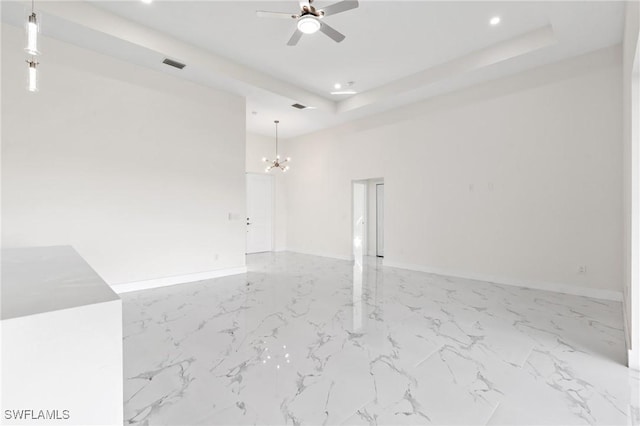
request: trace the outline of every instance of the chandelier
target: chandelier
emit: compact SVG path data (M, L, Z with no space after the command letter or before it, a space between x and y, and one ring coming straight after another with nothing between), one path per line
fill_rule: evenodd
M283 160L280 159L280 155L278 153L278 128L279 120L274 121L276 128L276 135L275 156L275 160L271 161L264 157L262 159L263 162L269 163L269 167L266 167L265 172L268 172L275 168L278 168L285 172L289 171L289 166L285 164L291 161L291 157L287 157Z

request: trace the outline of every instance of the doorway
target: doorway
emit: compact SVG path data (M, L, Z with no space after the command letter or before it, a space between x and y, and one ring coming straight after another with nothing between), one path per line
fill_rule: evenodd
M376 256L382 258L384 257L384 183L376 183L376 207L375 211L376 229Z
M273 201L274 187L273 176L265 174L246 173L246 195L247 217L246 252L247 254L272 251L273 247L273 215L274 205Z
M352 244L353 248L352 253L355 260L362 262L364 256L384 258L384 178L372 178L352 181Z
M366 239L367 233L365 228L367 211L367 181L354 181L352 184L353 201L352 206L352 237L353 255L356 263L362 263L363 256L366 254Z

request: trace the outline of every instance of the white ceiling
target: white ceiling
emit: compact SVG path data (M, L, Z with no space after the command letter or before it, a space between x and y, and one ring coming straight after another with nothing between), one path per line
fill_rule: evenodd
M299 7L297 1L155 1L149 5L136 1L48 2L40 6L46 17L45 34L136 63L208 85L229 90L247 97L247 125L249 131L271 135L275 118L280 119L283 138L314 131L476 83L493 79L619 43L622 37L624 3L608 1L554 2L482 2L386 1L362 0L358 9L325 18L326 22L347 36L342 43L337 44L321 33L305 36L296 47L285 46L295 27L295 21L256 18L255 9L295 13ZM2 1L2 20L9 23L21 24L24 6L13 2ZM354 81L358 95L352 97L329 95L334 83ZM188 66L181 72L160 64L165 55L186 62ZM297 111L289 106L295 102L316 106L315 110ZM499 26L491 27L487 21L497 14L502 20ZM317 8L334 2L317 0Z

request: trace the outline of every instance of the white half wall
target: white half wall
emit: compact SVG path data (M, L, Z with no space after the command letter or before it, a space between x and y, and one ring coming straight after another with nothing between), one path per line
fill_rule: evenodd
M640 166L640 138L639 134L640 126L640 81L639 72L640 52L639 36L640 30L640 3L628 1L626 5L622 60L623 67L622 74L623 100L623 170L624 174L623 193L624 206L623 211L624 237L623 243L624 279L624 302L627 337L627 344L629 351L628 365L632 368L640 370L640 300Z
M622 236L621 51L617 46L343 125L332 129L290 140L289 149L296 162L287 179L288 249L308 253L330 253L336 257L350 257L350 195L352 180L385 177L385 263L449 271L464 271L468 274L539 283L562 283L563 289L572 286L620 293L622 289Z
M274 251L285 251L287 246L286 205L285 181L289 172L286 175L279 170L271 170L270 174L274 176L275 187L274 192ZM268 137L251 133L247 133L246 138L246 172L251 173L265 173L266 164L261 159L266 158L272 161L275 154L275 124L274 126L274 137ZM279 149L283 156L289 156L287 149L288 145L286 141L279 140ZM296 167L295 160L292 158L291 168Z
M3 425L48 424L61 424L81 426L98 425L123 425L123 351L122 300L114 300L3 320L0 322L2 366L2 391ZM57 416L59 420L36 420L21 418L15 411L33 409L36 419L40 410L58 410ZM67 411L66 420L60 420L65 417L63 410Z
M245 267L245 167L245 100L240 97L198 85L49 38L44 38L41 43L40 92L33 94L26 91L26 71L23 29L2 24L2 243L3 247L70 245L111 285L206 273Z

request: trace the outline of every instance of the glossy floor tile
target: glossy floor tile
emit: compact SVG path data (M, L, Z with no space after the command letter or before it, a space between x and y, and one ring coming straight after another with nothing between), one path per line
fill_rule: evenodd
M235 424L384 425L417 424L502 425L577 424L640 425L639 378L623 366L625 354L621 304L579 297L383 267L376 259L367 258L363 266L344 261L291 253L248 255L248 274L124 295L125 423L157 425Z

